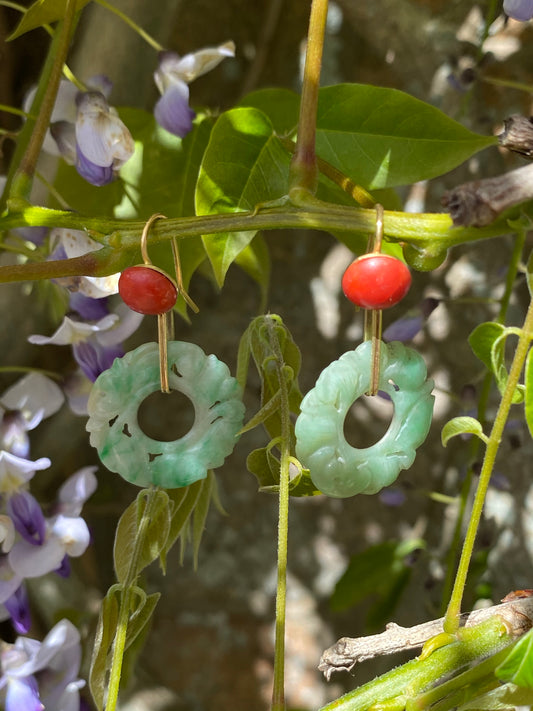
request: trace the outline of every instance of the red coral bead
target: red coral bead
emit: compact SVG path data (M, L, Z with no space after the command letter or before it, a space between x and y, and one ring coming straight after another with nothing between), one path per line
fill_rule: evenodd
M147 315L154 315L166 313L173 308L177 299L177 290L175 285L169 277L156 269L149 266L140 265L127 268L120 275L118 286L120 295L128 307L137 312Z
M346 297L355 304L365 309L384 309L394 306L407 294L411 284L411 274L405 263L390 255L378 253L370 253L360 257L350 264L342 277L342 288Z

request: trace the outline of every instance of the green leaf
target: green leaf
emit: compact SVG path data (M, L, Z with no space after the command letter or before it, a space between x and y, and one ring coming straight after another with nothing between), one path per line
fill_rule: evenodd
M533 691L513 684L509 683L493 689L459 706L457 711L515 711L517 706L530 707L533 703Z
M288 179L289 157L275 135L271 121L259 110L252 108L236 108L221 115L214 127L200 169L196 193L196 209L198 216L220 213L232 213L252 210L261 203L281 197L288 191ZM218 284L223 284L227 270L239 254L253 239L256 231L241 231L237 232L205 235L203 241Z
M397 90L358 84L342 84L321 88L319 95L316 144L317 155L333 165L367 190L408 184L440 175L454 168L482 149L497 144L497 138L473 133L434 107Z
M532 352L531 348L528 352L525 365L525 412L526 422L531 436L533 439L533 357Z
M136 499L125 511L119 521L116 532L114 547L114 564L118 581L124 583L133 581L144 568L159 557L167 542L170 529L170 516L169 497L165 491L159 490L141 490ZM142 544L138 549L137 542L142 525L144 533ZM154 497L150 506L150 518L146 521L146 511L150 497Z
M91 185L78 174L75 168L62 160L58 160L56 175L54 181L54 187L65 202L74 210L87 215L98 215L104 217L114 217L117 206L123 201L125 193L122 181L117 180L100 187ZM63 209L63 205L58 202L53 193L50 193L50 207Z
M105 698L107 677L108 659L115 638L118 623L119 599L122 585L113 585L108 591L102 602L94 642L89 677L89 683L93 699L99 711L103 711Z
M162 595L158 592L148 595L139 586L134 586L131 590L132 595L134 596L135 602L130 610L126 633L125 650L131 646L144 629L150 620L153 614L158 601Z
M526 276L529 293L531 298L533 295L533 250L529 256L527 261L526 268Z
M271 441L267 447L255 449L247 457L247 469L257 478L260 491L270 493L279 493L280 460L273 452L274 448L278 446L280 440L276 439ZM303 468L298 460L291 457L290 463L291 467L290 472L289 492L291 496L300 497L322 495L311 480L309 470Z
M63 18L66 12L67 0L36 0L26 11L13 33L8 37L8 41L15 39L29 31L41 26L54 22ZM76 11L80 10L91 0L76 0Z
M444 447L446 447L450 439L455 436L465 434L472 434L480 438L483 442L488 443L488 438L483 432L482 424L476 419L472 417L460 416L461 417L456 417L446 423L441 434L441 440Z
M278 315L272 314L255 318L243 335L239 347L237 370L239 383L245 384L251 354L261 379L261 409L269 403L276 403L280 387L279 372L285 380L291 412L298 414L302 396L297 381L301 363L301 354L290 333ZM260 416L265 427L272 439L281 436L281 415L278 409L274 409L265 419Z
M174 136L159 126L152 113L136 108L120 108L119 114L131 133L135 143L135 152L133 157L127 161L121 171L121 175L128 184L128 193L132 199L120 208L120 217L146 219L157 211L169 217L194 216L195 212L195 190L201 163L214 123L214 119L201 116L196 118L192 130L184 139Z
M346 570L337 583L331 598L330 603L332 610L337 611L345 610L355 605L370 595L378 594L386 597L390 596L391 588L399 584L398 577L403 578L406 567L405 558L414 551L425 547L425 543L420 539L413 539L404 542L388 541L368 548L359 554L352 556Z
M531 630L521 637L513 647L503 663L498 666L495 670L495 676L503 682L510 682L518 686L533 689L533 630Z
M259 411L246 423L238 434L242 434L251 430L263 423L277 412L280 406L281 398L281 394L279 390L277 390L268 402L263 405Z
M473 330L468 339L471 349L479 360L486 366L488 370L492 371L492 350L494 342L504 333L505 327L500 324L492 322L486 322L479 325Z
M163 572L165 572L166 566L166 556L178 539L187 536L189 521L199 499L202 489L202 481L200 480L187 487L180 489L168 490L167 493L172 504L170 528L166 543L161 552L160 557L160 562Z
M514 328L506 328L503 334L496 339L492 346L491 353L492 371L494 374L500 393L503 393L507 385L508 377L508 372L505 363L505 350L507 337L512 334L519 336L521 333L520 329ZM518 384L511 399L514 404L522 402L524 398L524 387Z
M238 106L251 107L258 109L269 118L277 135L288 135L292 133L296 130L298 121L300 104L300 96L294 92L290 90L282 88L268 88L256 90L250 93L240 100Z
M198 564L198 556L201 542L205 528L205 524L211 503L213 486L215 485L215 476L213 470L209 470L206 478L202 481L201 492L193 513L192 535L193 555L193 560L194 568L196 571Z
M474 353L494 376L501 394L505 390L508 378L505 357L505 349L506 339L511 335L521 336L520 328L506 327L500 324L492 322L485 322L476 327L469 336L469 343ZM513 403L520 403L523 399L523 386L518 385L513 395Z

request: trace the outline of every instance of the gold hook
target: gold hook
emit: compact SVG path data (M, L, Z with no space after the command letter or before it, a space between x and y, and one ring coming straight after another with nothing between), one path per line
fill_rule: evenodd
M157 213L149 218L144 226L141 237L141 253L144 265L162 273L175 285L178 294L181 294L185 301L196 314L200 310L184 288L179 252L176 239L172 238L171 242L173 258L176 275L175 281L164 271L154 266L148 254L147 241L150 228L157 219L167 219L165 215ZM158 336L161 392L170 393L168 373L168 339L172 340L174 336L174 322L172 316L172 310L162 314L158 314Z
M155 221L159 219L167 219L166 216L160 213L156 213L151 216L147 221L144 226L141 237L141 253L144 264L148 266L153 266L148 254L147 247L147 239L150 228Z
M177 241L175 237L172 237L171 243L177 283L178 291L182 296L187 304L195 313L199 313L199 308L188 294L184 287L183 282L181 266Z
M368 395L376 395L379 389L380 367L381 338L382 332L382 309L373 309L365 312L364 335L365 340L371 340L372 344L371 357L371 367L369 391ZM380 204L375 204L376 216L376 221L375 234L369 239L369 251L376 253L380 253L382 244L384 229L384 207Z
M158 323L158 340L159 356L160 378L160 388L163 393L170 393L168 370L168 345L169 331L173 330L173 323L170 311L157 315ZM154 266L148 254L147 243L148 234L151 226L157 219L166 219L166 216L160 213L156 213L149 218L144 226L141 237L141 253L144 265L162 273L173 283L175 282L162 270Z

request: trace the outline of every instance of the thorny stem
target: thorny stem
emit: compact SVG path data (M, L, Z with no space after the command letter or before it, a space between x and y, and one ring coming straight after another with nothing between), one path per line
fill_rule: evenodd
M289 194L294 190L302 189L314 195L316 191L318 175L315 149L316 121L321 67L328 6L328 0L312 0L303 79L296 149L291 162L289 181Z
M513 398L533 336L533 300L531 300L510 369L508 378L486 447L485 455L480 475L458 568L452 592L446 613L443 628L448 633L455 634L459 627L459 618L462 600L475 540L481 517L486 494L505 425L507 421Z
M461 488L460 497L460 504L451 545L447 558L446 575L445 583L443 587L443 614L452 591L455 571L455 564L459 551L462 527L466 511L468 496L471 488L473 475L472 465L476 460L480 445L480 439L474 436L471 441L468 470ZM519 231L516 237L506 277L504 293L500 301L500 308L495 322L504 325L509 304L521 260L526 237L526 230ZM492 373L488 371L483 379L477 409L477 419L484 425L490 391L493 381Z

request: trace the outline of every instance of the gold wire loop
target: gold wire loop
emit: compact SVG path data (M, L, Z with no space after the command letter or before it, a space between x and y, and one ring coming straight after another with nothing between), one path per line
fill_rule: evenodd
M178 247L175 237L171 239L172 251L176 277L175 281L167 274L153 264L148 254L147 241L150 228L157 219L168 219L161 213L155 213L148 219L143 228L140 247L144 265L164 274L174 283L178 293L182 296L186 303L196 314L200 310L188 294L183 284L183 279ZM174 340L174 323L171 311L158 315L158 337L161 392L170 393L168 371L168 340Z
M148 255L147 244L147 239L150 228L155 221L159 219L166 219L166 216L160 213L156 213L151 216L147 221L144 226L141 237L141 253L144 264L148 266L152 266L152 262Z
M377 395L379 385L382 324L382 309L373 309L365 312L364 336L366 340L372 340L370 385L368 395ZM384 231L384 207L379 203L375 205L376 215L376 221L375 234L370 238L368 250L379 254L381 250Z

